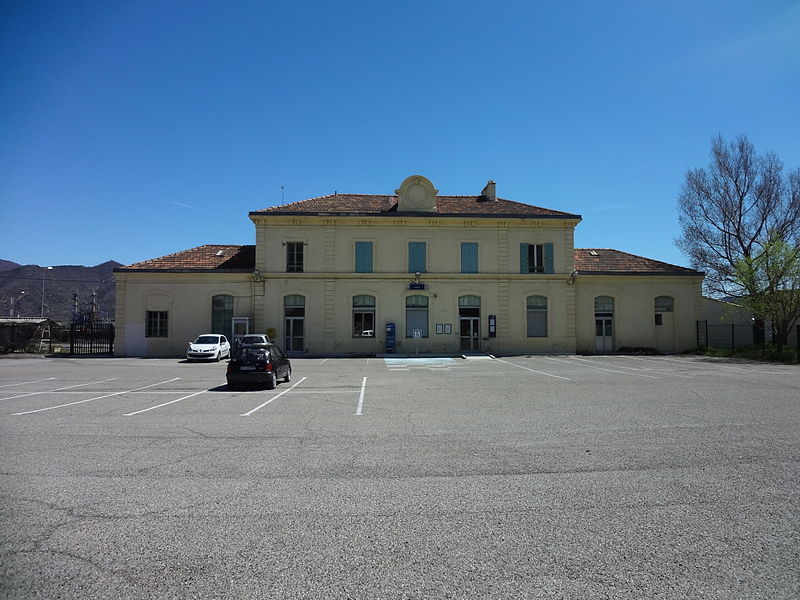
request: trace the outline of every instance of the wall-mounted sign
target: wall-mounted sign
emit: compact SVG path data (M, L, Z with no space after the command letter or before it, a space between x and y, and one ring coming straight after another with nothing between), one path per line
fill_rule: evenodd
M412 290L425 290L427 287L427 285L423 283L411 282L409 285L409 289Z
M488 323L489 337L496 337L496 315L488 315Z

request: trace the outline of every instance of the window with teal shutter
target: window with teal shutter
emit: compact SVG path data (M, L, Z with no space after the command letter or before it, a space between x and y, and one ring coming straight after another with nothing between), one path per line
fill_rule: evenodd
M478 273L478 243L470 242L461 242L461 273Z
M554 273L553 243L537 244L520 243L520 273Z
M529 265L528 261L529 251L529 244L525 243L520 243L520 273L529 273Z
M426 272L426 242L408 242L408 272L413 273L419 272L422 273Z
M553 243L547 243L543 245L544 271L546 273L554 273Z
M373 242L355 242L355 272L360 273L373 273Z

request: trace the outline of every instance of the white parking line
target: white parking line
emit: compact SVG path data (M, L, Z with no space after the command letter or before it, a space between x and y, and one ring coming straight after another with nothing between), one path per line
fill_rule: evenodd
M357 408L355 415L360 417L363 413L362 412L365 393L366 381L367 383L367 377L363 377Z
M24 382L9 384L0 385L0 388L7 387L11 387L16 386L36 383L48 381L55 379L55 377L51 377L46 379L34 381Z
M498 362L504 363L512 366L533 372L538 374L543 375L554 378L570 381L571 379L566 377L555 375L548 373L532 369L506 361L502 359L494 359Z
M209 390L201 390L201 391L167 402L154 406L133 412L122 415L124 416L132 416L166 406L199 395L208 391Z
M12 416L17 416L41 412L66 407L115 396L121 395L167 383L181 379L178 377L172 379L129 390L107 394L99 397L91 398L69 403L33 410L16 413L13 413Z
M241 414L240 416L246 417L251 415L262 408L293 389L296 387L306 379L306 377L303 377L291 387L281 392L268 400L262 404L251 410L246 413Z
M664 368L658 369L651 367L652 368L638 369L634 370L640 370L656 372L662 374L673 377L683 378L690 379L695 378L691 375L679 374ZM648 359L640 357L628 356L624 356L620 357L628 360L644 361L655 362L659 362L656 360ZM617 365L623 368L633 369L631 367L627 367L623 365Z
M103 383L115 380L116 378L109 378L111 379L88 382L90 383L77 384L51 390L35 392L4 398L1 400L8 400L21 398L61 391L72 389L79 387L83 387L100 383Z
M655 379L659 379L659 377L655 376L636 373L626 371L622 371L613 369L609 369L588 364L587 367L590 368L603 371L647 378ZM571 357L571 361L578 361L588 363L593 362L588 360L575 357ZM562 359L549 358L552 360L562 362L570 362Z

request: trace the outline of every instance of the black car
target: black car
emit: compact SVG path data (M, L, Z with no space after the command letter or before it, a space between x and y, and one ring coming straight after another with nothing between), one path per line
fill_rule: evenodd
M234 388L238 385L257 384L265 384L268 389L274 389L279 378L288 383L291 379L292 369L289 358L274 344L262 344L239 347L228 364L226 376L229 388Z

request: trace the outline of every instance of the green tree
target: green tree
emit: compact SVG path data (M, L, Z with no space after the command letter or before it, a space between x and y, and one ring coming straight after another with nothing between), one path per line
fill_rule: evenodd
M735 264L735 278L743 288L750 293L740 301L756 315L771 322L775 340L779 353L787 343L788 336L800 317L800 247L786 242L779 233L771 231L767 241L754 256L742 258Z

